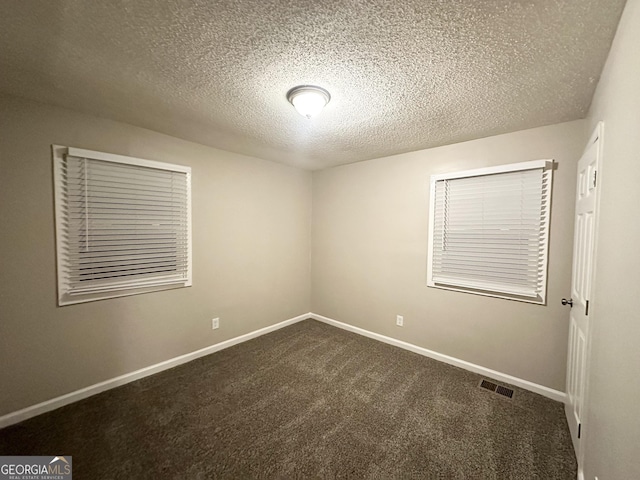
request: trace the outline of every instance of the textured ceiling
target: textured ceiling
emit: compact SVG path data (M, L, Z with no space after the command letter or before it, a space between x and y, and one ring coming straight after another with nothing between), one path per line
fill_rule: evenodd
M11 0L3 2L0 18L0 91L70 108L137 125L207 145L312 169L337 165L585 117L625 0L343 0L339 1L277 0L137 0L125 1L63 0ZM326 109L311 121L301 117L285 99L286 91L298 84L316 84L330 91L332 98Z

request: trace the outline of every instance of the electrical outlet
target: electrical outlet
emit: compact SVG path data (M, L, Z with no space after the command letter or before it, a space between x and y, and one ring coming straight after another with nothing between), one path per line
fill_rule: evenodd
M216 318L212 319L212 329L218 329L219 327L219 318Z
M398 326L403 326L403 316L397 315L396 324Z

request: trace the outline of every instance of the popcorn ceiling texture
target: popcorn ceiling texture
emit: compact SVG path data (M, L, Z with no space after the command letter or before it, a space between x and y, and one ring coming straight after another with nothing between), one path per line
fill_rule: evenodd
M98 2L83 0L26 0L3 2L0 18L0 91L137 125L203 144L310 169L317 169L585 117L624 5L624 0L483 0L465 1L419 0L404 1L366 0L317 1L297 0L176 0L168 1L142 0ZM285 97L287 91L298 84L316 84L329 90L333 99L319 116L309 121L296 113Z

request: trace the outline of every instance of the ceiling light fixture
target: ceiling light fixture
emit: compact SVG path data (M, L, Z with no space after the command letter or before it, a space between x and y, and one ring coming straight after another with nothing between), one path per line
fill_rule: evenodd
M309 119L321 112L324 107L329 103L331 97L328 91L318 86L304 85L300 86L297 86L288 91L287 96L288 101L292 104L299 113Z

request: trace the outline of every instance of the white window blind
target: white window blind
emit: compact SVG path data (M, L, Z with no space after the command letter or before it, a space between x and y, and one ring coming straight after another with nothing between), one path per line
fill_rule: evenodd
M57 245L58 255L58 296L60 305L146 292L166 288L191 285L190 169L186 167L77 149L54 146Z
M552 161L542 160L432 177L430 241L428 273L428 284L432 286L516 299L537 303L545 303L549 220L551 200Z

